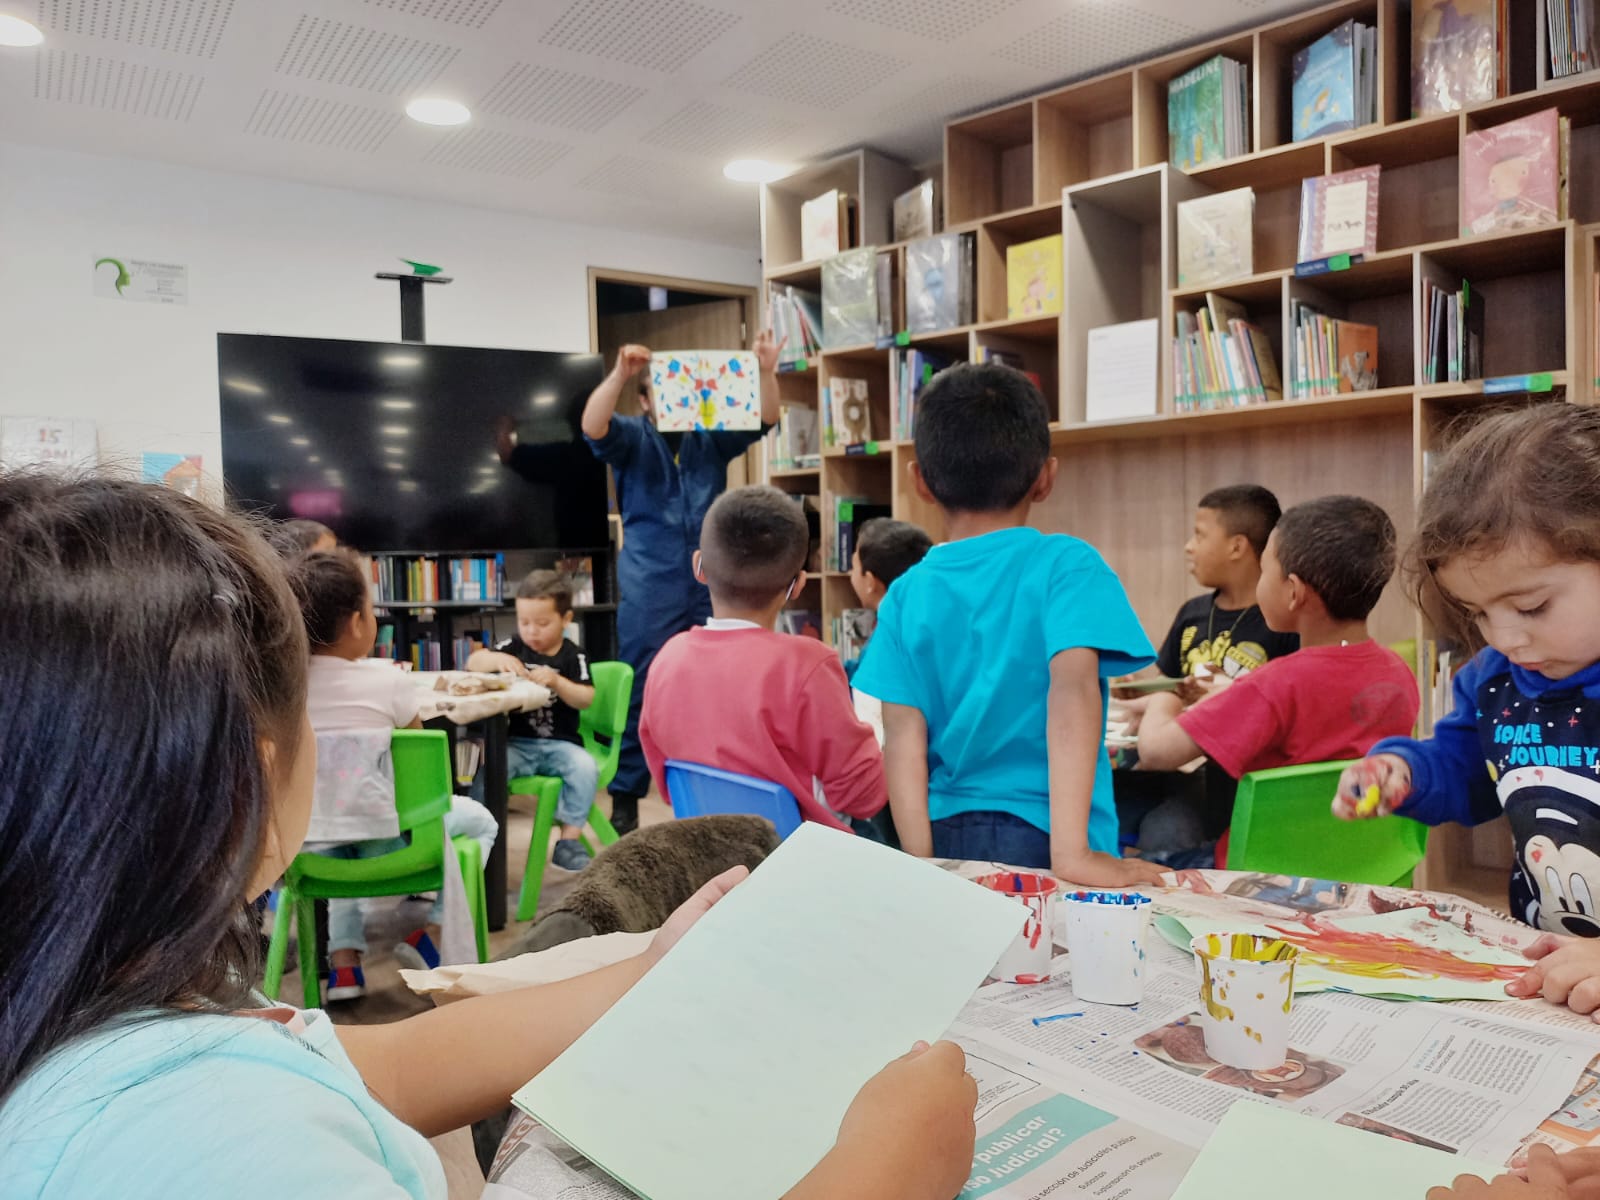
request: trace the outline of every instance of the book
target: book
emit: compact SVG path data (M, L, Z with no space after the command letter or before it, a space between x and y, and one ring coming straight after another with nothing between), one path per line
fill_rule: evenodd
M1159 320L1150 319L1090 329L1087 336L1087 354L1086 421L1156 415L1159 378Z
M1314 262L1340 254L1367 255L1376 251L1381 167L1368 166L1334 174L1309 178L1303 180L1300 213L1298 263Z
M693 430L757 430L761 428L760 371L755 354L741 351L694 350L653 353L651 359L650 375L654 400L656 428L662 432L687 432Z
M842 661L848 663L858 660L876 625L876 611L866 608L850 608L844 610L835 621L835 643Z
M896 197L893 203L893 239L898 242L931 236L940 232L942 221L940 187L936 180L928 179Z
M1270 340L1263 329L1251 322L1242 304L1215 293L1207 293L1206 306L1197 313L1177 312L1174 346L1174 391L1178 412L1202 411L1282 400L1282 383Z
M830 381L830 400L833 406L832 420L836 444L846 446L863 444L873 439L871 424L868 384L866 380ZM849 387L834 387L835 383L846 383Z
M1008 318L1060 314L1062 307L1063 235L1057 234L1040 239L1011 245L1006 249L1007 309Z
M1546 0L1547 41L1551 79L1559 79L1593 70L1600 65L1600 50L1596 41L1597 13L1594 0Z
M875 264L875 287L877 310L875 326L876 342L881 343L893 338L897 331L895 322L893 278L895 255L886 251L877 253Z
M1292 61L1292 140L1297 142L1357 128L1376 121L1376 29L1350 19L1296 53Z
M851 248L854 244L851 235L854 201L847 193L834 189L803 203L801 207L801 258L808 262L827 258Z
M777 613L776 632L822 640L820 613L815 610L798 608L783 608Z
M1338 365L1337 388L1339 393L1376 390L1378 377L1378 331L1374 326L1344 321L1334 321Z
M557 559L553 565L553 569L568 579L572 587L572 604L577 607L590 607L596 603L592 557L584 556Z
M1249 70L1243 63L1218 55L1168 82L1168 110L1169 160L1174 167L1186 170L1246 153L1250 151L1248 85Z
M852 569L857 532L863 524L872 519L892 516L892 506L887 504L876 504L858 497L842 497L835 500L834 545L833 560L836 565L832 569L846 572Z
M1454 382L1481 378L1485 307L1482 295L1465 280L1453 291L1424 278L1422 303L1423 325L1423 381L1427 383Z
M922 393L936 375L953 364L952 360L941 354L917 348L910 349L894 348L890 355L890 393L891 437L897 440L913 440L917 403Z
M913 333L939 332L972 323L975 306L974 269L975 239L973 233L948 233L911 242L905 248L906 277L905 292L906 328Z
M868 247L841 253L824 261L821 270L822 291L821 298L822 344L827 349L873 344L876 339L879 318L877 250Z
M821 299L818 293L775 282L768 285L768 321L780 346L778 367L779 371L805 369L821 349Z
M1318 310L1303 301L1291 299L1291 329L1293 336L1289 352L1291 393L1295 399L1317 398L1355 391L1373 390L1379 386L1378 363L1378 333L1374 326L1340 320Z
M1462 231L1465 236L1508 232L1556 222L1566 217L1565 158L1564 147L1569 135L1568 123L1554 107L1512 121L1466 134L1462 143Z
M820 465L820 427L817 409L803 405L787 404L781 406L779 422L767 435L769 467L779 469L812 467Z
M1412 7L1412 117L1449 112L1497 97L1505 86L1501 61L1504 0L1416 0Z
M1253 236L1255 197L1253 189L1246 187L1182 202L1176 208L1179 286L1196 287L1231 281L1253 274Z

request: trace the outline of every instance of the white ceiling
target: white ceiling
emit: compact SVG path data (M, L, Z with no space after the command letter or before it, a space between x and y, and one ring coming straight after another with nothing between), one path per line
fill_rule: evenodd
M939 157L941 123L951 116L1307 5L1304 0L420 0L0 0L0 10L35 21L48 39L37 50L0 49L0 138L509 210L754 247L757 208L752 187L725 182L719 170L728 158L755 156L796 163L866 143L916 164ZM450 130L423 127L402 116L404 101L418 94L452 95L474 109L470 125Z

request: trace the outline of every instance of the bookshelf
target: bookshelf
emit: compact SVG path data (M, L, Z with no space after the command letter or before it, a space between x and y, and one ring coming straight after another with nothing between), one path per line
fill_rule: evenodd
M1542 402L1600 403L1595 288L1600 272L1600 71L1551 81L1540 4L1511 5L1510 95L1455 112L1411 118L1409 6L1398 0L1344 0L950 121L944 139L945 228L975 233L977 323L913 340L966 360L988 347L1016 353L1042 380L1061 468L1055 492L1033 515L1039 528L1074 533L1097 547L1120 576L1148 633L1157 641L1194 587L1181 556L1195 500L1211 487L1251 480L1272 488L1286 505L1333 492L1361 493L1386 507L1403 538L1410 535L1427 462L1458 430L1502 406ZM1281 368L1295 300L1379 328L1378 387L1364 392L1198 412L1177 411L1171 353L1175 314L1204 306L1206 289L1177 285L1175 212L1182 201L1248 185L1255 191L1254 274L1209 288L1240 303L1265 332ZM1466 134L1552 106L1571 121L1569 220L1517 233L1462 238L1462 142ZM1295 51L1353 17L1377 30L1377 122L1302 143L1291 141L1292 62ZM1219 52L1246 64L1250 72L1249 152L1186 173L1168 166L1167 84ZM1371 164L1383 167L1376 253L1341 270L1304 278L1295 273L1301 181ZM1098 326L1153 317L1162 324L1157 413L1094 423L1086 422L1085 339ZM880 440L871 456L828 450L815 477L776 472L772 482L788 490L815 485L827 521L830 496L865 495L942 537L936 514L916 496L908 470L916 455L912 443ZM1484 379L1425 383L1424 284L1458 285L1465 279L1485 306ZM1009 245L1058 232L1063 235L1064 303L1060 317L1005 319L1005 250ZM1437 834L1423 876L1431 888L1502 886L1507 858L1504 831L1489 828ZM886 398L892 348L861 346L824 354L808 378L812 403L834 375L869 379L874 435L889 434ZM1384 642L1431 636L1396 581L1373 613L1373 632ZM783 281L812 268L792 262L785 243L763 237L767 279ZM844 575L820 582L824 627L854 600ZM773 185L767 192L804 200L833 184ZM863 211L888 210L893 194L862 190ZM903 267L903 246L879 242Z

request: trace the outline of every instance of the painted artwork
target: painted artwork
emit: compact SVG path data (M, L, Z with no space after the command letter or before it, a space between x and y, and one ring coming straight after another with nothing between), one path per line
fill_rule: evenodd
M760 372L754 353L721 351L682 351L652 354L651 381L657 429L663 432L754 430L761 429Z
M1411 908L1372 915L1306 914L1297 918L1255 922L1165 914L1156 919L1157 928L1173 943L1186 950L1192 937L1215 933L1247 933L1281 939L1299 949L1294 986L1297 993L1338 990L1397 999L1460 999L1507 1000L1503 985L1526 971L1528 961L1514 949L1494 944L1435 915L1426 908Z
M143 482L160 484L191 498L198 498L203 474L201 456L170 453L146 452L142 455L142 466L141 477Z

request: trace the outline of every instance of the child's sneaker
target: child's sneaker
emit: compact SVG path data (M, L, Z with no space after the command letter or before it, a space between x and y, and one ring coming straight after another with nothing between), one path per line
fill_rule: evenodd
M556 866L569 871L583 871L590 863L593 858L578 839L561 839L556 842L552 856L552 861Z
M360 966L331 968L327 977L326 1001L330 1003L360 999L366 994L363 970Z
M410 934L405 940L394 947L393 953L402 968L417 970L430 970L439 967L441 959L439 952L425 929L419 929Z

